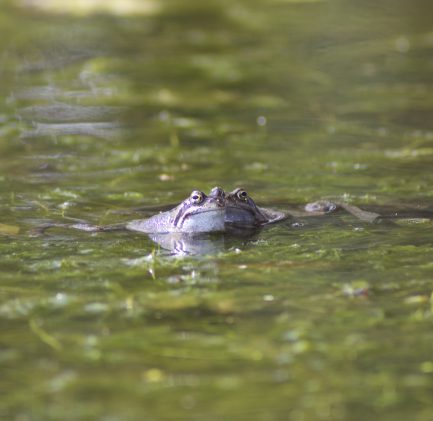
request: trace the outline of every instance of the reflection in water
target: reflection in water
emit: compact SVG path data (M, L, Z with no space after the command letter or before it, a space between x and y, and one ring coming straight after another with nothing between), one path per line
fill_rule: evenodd
M84 14L87 13L97 13L106 12L125 15L130 14L153 14L159 10L159 3L154 0L76 0L72 2L67 2L56 0L21 0L24 5L36 8L47 12L62 13Z
M260 228L240 228L233 226L226 226L227 231L223 234L222 233L202 234L169 233L163 234L147 234L151 239L163 248L178 256L207 255L214 255L218 253L226 251L231 248L240 244L253 240L260 231Z
M45 86L38 86L26 88L15 92L8 98L8 102L12 102L15 100L48 100L55 101L76 98L87 98L104 96L109 97L113 96L115 92L114 88L106 87L100 87L102 88L95 87L90 90L86 89L78 89L69 91L50 85Z
M167 233L165 234L150 234L149 237L161 247L169 251L174 255L179 256L216 254L223 251L225 247L224 235L192 235L181 233Z
M96 122L94 123L75 123L51 124L37 123L33 125L34 129L24 130L20 138L32 138L48 136L75 135L87 136L108 139L119 137L121 126L119 123Z
M29 60L25 59L18 65L17 69L18 73L23 74L36 73L55 70L61 70L72 64L84 62L85 60L90 59L99 55L96 51L81 48L65 49L55 48L49 50L43 51L40 58L35 60Z
M22 131L21 138L34 138L48 136L75 135L87 136L108 139L118 137L121 132L121 124L117 120L126 107L104 106L87 106L56 102L53 96L63 96L64 100L77 98L78 93L64 92L60 89L52 86L36 87L17 92L8 99L10 103L15 98L38 101L36 105L19 108L16 112L17 117L26 124ZM87 91L87 96L95 98L112 92L110 90ZM83 97L86 91L80 91L78 96ZM31 128L27 127L30 123Z
M34 73L42 73L49 82L45 85L27 86L11 92L7 100L9 105L17 105L16 116L22 123L21 139L51 136L68 136L73 135L109 139L118 137L121 133L121 125L119 121L126 107L109 105L105 103L107 99L113 99L117 90L109 85L113 83L109 78L89 69L93 60L98 60L103 54L96 50L67 48L63 50L48 48L39 52L39 58L33 61L25 60L19 67L20 77L25 78ZM70 66L74 69L76 77L70 78L65 85L62 78L56 81L59 70L69 71ZM86 104L79 103L82 99ZM98 105L93 105L93 99ZM98 104L103 101L103 105Z
M21 138L34 138L48 136L75 135L87 136L108 139L117 138L121 133L121 122L112 119L118 119L125 107L103 106L90 106L72 105L64 103L43 103L22 108L17 110L17 117L26 124L22 130ZM49 87L43 88L38 88L33 92L37 95L31 95L29 91L18 92L17 97L23 97L27 99L39 99L43 100L47 98L45 94L56 88ZM96 98L97 94L93 92L88 95Z
M98 121L105 121L110 119L119 114L123 109L122 107L102 106L88 106L74 105L63 103L53 103L51 104L36 105L22 108L18 110L18 116L23 119L29 121L54 122L75 122Z

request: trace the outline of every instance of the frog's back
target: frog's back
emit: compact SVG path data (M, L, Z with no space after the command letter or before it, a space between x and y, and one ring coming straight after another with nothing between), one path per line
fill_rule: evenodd
M164 212L153 216L147 219L135 220L131 221L126 224L126 229L132 231L137 231L147 233L164 233L173 232L173 226L170 220L170 212Z

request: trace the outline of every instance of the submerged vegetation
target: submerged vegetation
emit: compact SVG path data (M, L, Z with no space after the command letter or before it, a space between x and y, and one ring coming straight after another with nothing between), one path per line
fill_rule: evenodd
M141 419L332 420L426 421L433 419L433 309L432 220L410 220L392 224L365 224L348 215L290 221L264 229L251 238L212 236L206 243L209 251L199 256L173 256L142 234L117 232L93 234L56 229L39 238L28 235L33 228L48 221L110 224L140 217L137 206L152 208L181 201L193 189L207 190L216 185L247 188L259 204L278 208L328 197L343 198L353 204L432 205L433 105L431 4L425 0L364 2L350 1L140 1L81 2L62 8L59 1L5 1L0 12L1 37L0 91L4 100L0 105L0 395L0 417L13 420Z

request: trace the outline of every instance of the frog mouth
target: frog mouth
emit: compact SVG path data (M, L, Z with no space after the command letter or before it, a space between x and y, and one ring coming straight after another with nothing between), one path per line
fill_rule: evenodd
M191 218L198 215L215 213L216 214L224 214L225 210L222 206L218 208L201 210L197 210L189 212L187 212L183 215L176 219L174 226L177 228L182 228L185 222L186 221ZM208 216L211 217L211 215Z

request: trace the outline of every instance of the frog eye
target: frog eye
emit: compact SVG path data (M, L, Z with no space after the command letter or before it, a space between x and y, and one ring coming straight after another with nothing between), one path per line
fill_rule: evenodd
M247 201L246 200L248 199L248 195L246 191L241 189L237 193L237 197L241 200Z
M200 204L204 199L204 194L201 192L197 191L193 191L190 196L191 202L194 204Z

